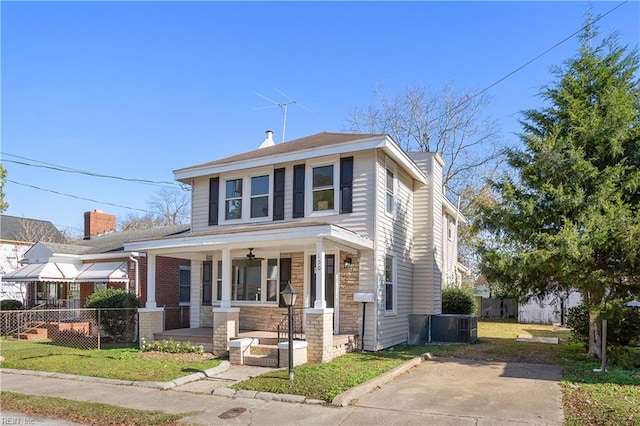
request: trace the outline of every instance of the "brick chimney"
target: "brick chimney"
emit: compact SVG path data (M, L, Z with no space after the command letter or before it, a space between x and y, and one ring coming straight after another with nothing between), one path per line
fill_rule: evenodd
M95 236L116 231L116 216L104 213L102 210L97 209L92 211L84 213L84 239L87 240Z

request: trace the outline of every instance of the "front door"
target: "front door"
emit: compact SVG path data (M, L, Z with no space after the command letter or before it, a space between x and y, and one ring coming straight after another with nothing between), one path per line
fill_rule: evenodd
M325 255L325 297L327 308L334 308L335 288L335 255ZM314 308L314 303L316 299L316 256L312 254L310 265L311 268L310 273L310 307Z

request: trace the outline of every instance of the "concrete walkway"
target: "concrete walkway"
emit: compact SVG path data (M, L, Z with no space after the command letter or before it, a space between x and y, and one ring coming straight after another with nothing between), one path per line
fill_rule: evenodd
M493 363L452 359L439 359L422 362L418 359L386 375L360 386L336 401L353 404L343 407L331 406L299 396L241 391L235 392L226 386L270 370L259 367L242 367L225 365L194 380L184 378L170 383L135 383L47 373L0 369L1 389L21 393L59 397L81 401L96 402L137 409L186 414L184 421L194 424L227 425L280 425L284 424L345 425L393 424L412 425L501 425L511 424L534 425L561 425L563 421L559 366L510 363ZM52 421L43 418L27 419L23 414L2 412L2 420L15 416L23 420L21 424L49 425ZM68 425L73 423L59 421L56 425Z

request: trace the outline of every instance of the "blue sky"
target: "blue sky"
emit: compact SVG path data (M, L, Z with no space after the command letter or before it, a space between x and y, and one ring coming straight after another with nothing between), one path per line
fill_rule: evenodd
M307 107L289 106L285 139L289 140L323 131L344 131L349 110L373 103L372 89L381 82L385 94L394 95L416 82L437 92L445 83L467 92L485 88L581 28L588 8L595 15L606 13L622 2L255 2L1 2L2 158L10 180L4 188L9 207L5 214L46 220L77 233L83 228L83 212L99 208L120 218L140 211L52 194L25 185L143 210L160 187L25 166L7 161L24 161L15 156L106 175L160 181L173 181L173 170L254 149L264 140L266 129L273 129L276 142L282 139L282 110L260 97L256 93L282 103L289 101L274 87ZM518 112L540 106L539 88L553 80L549 68L575 55L579 40L574 37L491 89L492 104L484 113L497 121L505 144L518 145ZM597 23L602 34L617 32L621 45L637 46L640 38L640 1L629 1Z

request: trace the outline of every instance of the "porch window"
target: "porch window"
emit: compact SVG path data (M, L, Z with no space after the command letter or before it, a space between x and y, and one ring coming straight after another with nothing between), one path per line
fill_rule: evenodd
M394 258L391 256L385 256L385 269L384 273L385 287L385 312L392 312L395 310L394 301L395 284L394 281Z
M225 220L242 219L242 198L243 190L242 185L243 179L226 180L225 207Z
M232 300L239 301L244 301L257 303L274 302L278 301L279 276L278 259L266 259L262 260L232 260ZM220 288L222 284L220 279L218 287Z
M320 211L334 210L334 192L335 194L333 173L334 167L333 165L326 165L328 166L315 167L313 168L312 181L312 199L313 201L312 208L313 212Z
M251 177L251 218L263 217L267 217L269 213L269 178L268 174L263 176Z
M179 270L179 305L186 305L190 304L190 268L188 267L181 266Z
M216 291L216 299L214 299L218 301L222 300L222 261L218 261L217 264L217 270Z
M268 259L267 264L267 279L266 283L267 291L267 302L276 302L278 298L278 288L279 290L278 281L278 263L277 259Z

